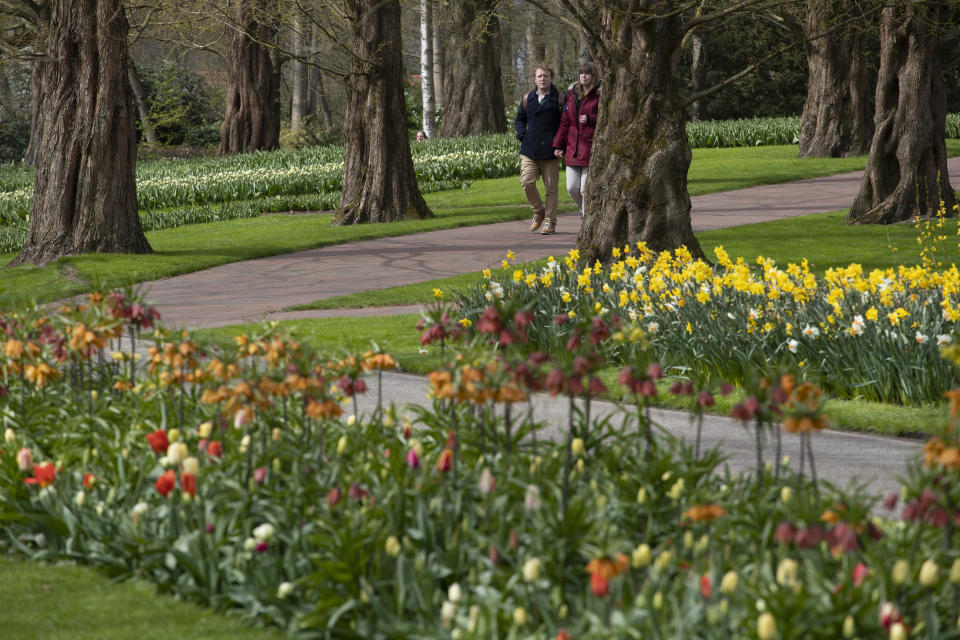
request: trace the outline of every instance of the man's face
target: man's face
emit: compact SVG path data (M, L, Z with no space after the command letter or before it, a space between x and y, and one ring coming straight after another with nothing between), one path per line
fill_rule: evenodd
M552 74L548 70L542 69L536 69L535 78L536 85L539 90L548 90L552 81Z

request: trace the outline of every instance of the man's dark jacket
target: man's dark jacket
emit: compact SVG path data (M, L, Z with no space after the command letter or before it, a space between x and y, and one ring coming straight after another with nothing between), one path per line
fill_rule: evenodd
M549 160L554 158L553 139L559 129L561 117L561 109L559 105L560 94L556 87L551 85L549 93L543 101L539 101L536 88L528 94L525 109L521 101L514 123L517 139L521 141L520 154L534 160Z

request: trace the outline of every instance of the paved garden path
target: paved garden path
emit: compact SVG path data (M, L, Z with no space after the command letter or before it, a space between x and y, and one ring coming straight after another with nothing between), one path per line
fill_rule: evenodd
M556 236L528 233L526 220L344 244L232 264L149 283L147 299L160 308L165 324L192 328L211 327L270 318L383 313L377 310L278 313L283 307L365 290L412 283L475 271L500 263L509 248L520 262L565 253L574 245L578 224L574 214L561 215ZM860 184L861 171L838 175L693 197L692 218L695 231L727 227L848 208ZM904 472L907 459L919 450L919 442L839 432L817 434L814 445L819 475L841 485L855 480L868 484L871 491L880 495L896 488L896 477ZM734 420L709 416L704 425L704 446L723 448L734 470L752 470L755 456L752 436ZM392 373L384 378L384 398L397 404L426 402L425 378ZM544 434L558 433L566 421L566 404L544 396L536 399L536 416L548 425ZM673 433L691 438L694 430L684 412L658 411L655 420ZM797 464L799 455L795 438L786 438L784 451ZM960 184L960 157L948 161L953 184ZM597 403L597 412L618 411L612 403ZM387 313L413 312L418 307L393 307ZM770 460L774 451L768 450L765 459Z
M575 243L578 224L575 214L560 214L557 235L547 236L529 232L526 220L439 231L349 243L224 265L205 270L147 283L148 300L159 308L167 325L197 328L219 326L263 319L289 306L371 289L377 289L477 271L500 263L507 250L513 250L518 261L528 261L552 255L564 255ZM856 195L862 175L861 171L799 181L692 197L692 221L695 232L848 208ZM344 315L343 311L282 314L277 318ZM953 184L960 184L960 158L948 160ZM413 309L389 309L389 313L417 310Z

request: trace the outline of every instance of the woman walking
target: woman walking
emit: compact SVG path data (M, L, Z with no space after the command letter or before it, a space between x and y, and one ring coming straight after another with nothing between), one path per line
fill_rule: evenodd
M596 66L591 62L582 62L579 68L579 81L569 90L559 128L553 140L554 154L557 158L565 158L567 190L574 202L578 206L581 220L584 216L583 199L583 192L587 176L591 150L597 120L599 101L599 81Z

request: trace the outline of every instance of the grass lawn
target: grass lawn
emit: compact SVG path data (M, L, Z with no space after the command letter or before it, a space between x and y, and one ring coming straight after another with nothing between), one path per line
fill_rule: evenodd
M114 639L165 640L184 637L194 640L278 640L284 636L276 629L267 630L251 628L239 621L158 593L154 584L137 581L116 584L93 569L66 564L50 565L0 558L0 636L5 640L96 640Z

